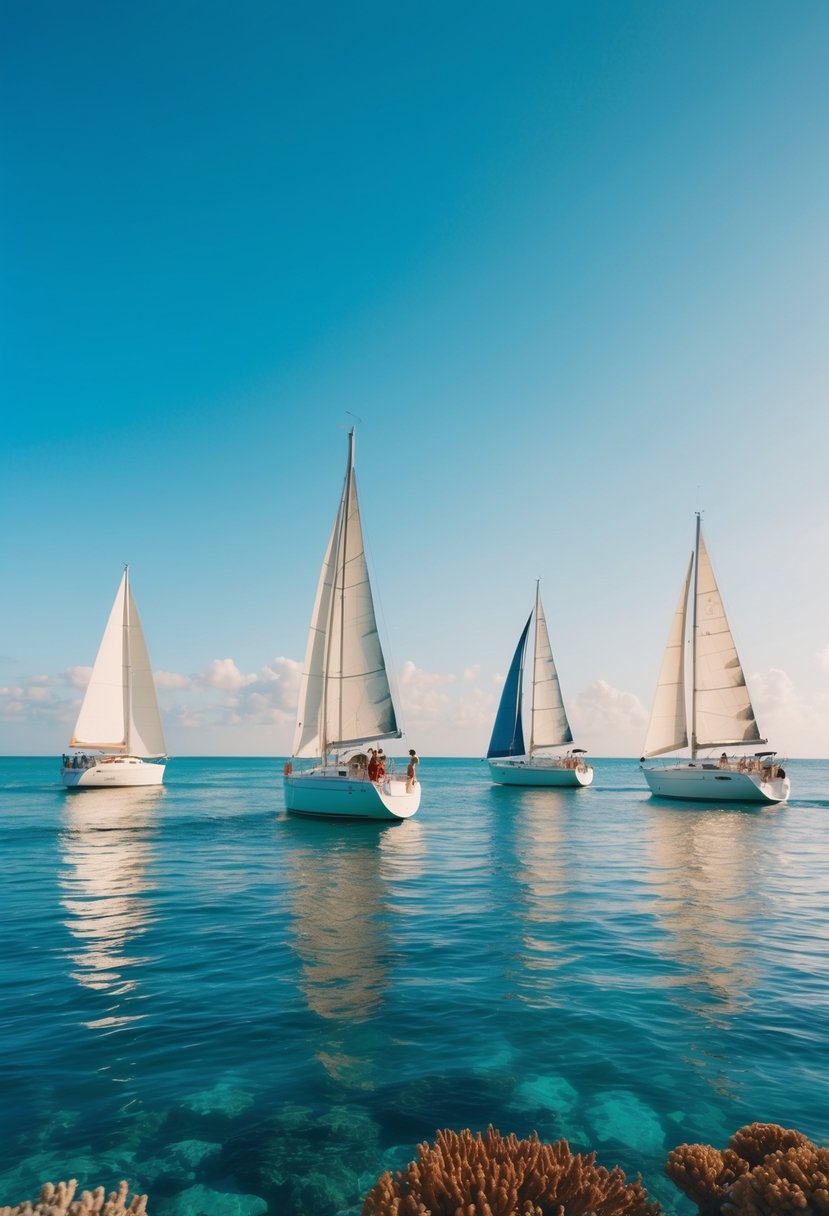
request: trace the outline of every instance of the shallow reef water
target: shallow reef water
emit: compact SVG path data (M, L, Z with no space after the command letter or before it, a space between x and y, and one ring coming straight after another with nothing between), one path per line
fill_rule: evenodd
M634 761L597 760L594 786L578 791L499 789L478 760L422 760L422 810L400 825L339 824L285 816L279 761L173 759L163 789L65 793L55 759L0 759L0 955L3 985L0 1006L0 1204L34 1196L43 1180L69 1178L150 1193L152 1216L355 1216L380 1172L403 1167L439 1127L486 1129L559 1139L637 1175L670 1216L694 1210L663 1174L667 1152L685 1140L724 1144L735 1128L758 1119L798 1128L818 1143L829 1144L829 955L829 762L790 761L794 798L785 808L704 807L652 799Z

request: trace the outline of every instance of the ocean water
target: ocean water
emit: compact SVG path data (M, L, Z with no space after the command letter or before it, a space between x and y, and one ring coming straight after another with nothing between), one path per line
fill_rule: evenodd
M395 825L329 823L285 816L277 760L172 760L162 790L64 792L55 759L0 759L0 1043L0 1205L33 1196L42 1180L77 1177L84 1186L128 1179L133 1190L149 1192L152 1216L241 1216L355 1213L380 1171L403 1167L439 1127L486 1128L560 1138L642 1179L667 1212L684 1216L692 1208L663 1176L665 1155L680 1142L700 1140L722 1146L734 1129L755 1119L795 1126L822 1144L829 1141L829 762L790 762L794 797L787 807L717 809L651 799L634 761L598 761L592 789L560 792L495 788L479 760L422 761L423 804L415 819Z

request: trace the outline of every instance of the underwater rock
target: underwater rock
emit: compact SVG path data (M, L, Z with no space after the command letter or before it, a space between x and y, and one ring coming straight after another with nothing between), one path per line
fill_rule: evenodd
M316 1120L316 1126L327 1131L334 1141L345 1144L359 1144L367 1148L379 1140L379 1127L364 1108L349 1104L334 1106Z
M359 1176L341 1163L329 1162L324 1169L317 1169L294 1179L290 1192L290 1209L294 1216L321 1216L341 1210L345 1207L358 1205L362 1194L359 1184Z
M414 1140L433 1133L436 1127L462 1123L482 1126L502 1109L512 1092L515 1080L511 1075L500 1073L459 1072L420 1077L384 1088L370 1105L384 1132L390 1138Z
M578 1091L564 1078L557 1075L533 1077L520 1083L514 1091L512 1105L524 1106L529 1110L543 1109L554 1114L570 1113L578 1101Z
M220 1114L232 1119L242 1113L253 1104L254 1097L238 1078L231 1075L222 1079L209 1088L198 1091L186 1096L182 1101L182 1106L198 1115L211 1115Z
M172 1197L153 1202L152 1216L264 1216L268 1208L266 1201L258 1196L231 1192L220 1192L207 1187L202 1184L196 1184Z
M646 1155L652 1156L661 1154L664 1149L665 1132L654 1110L629 1091L610 1091L602 1095L586 1112L595 1134L601 1142L616 1141Z
M179 1190L188 1183L195 1181L198 1170L208 1163L219 1158L221 1151L221 1144L194 1139L189 1139L170 1144L163 1152L143 1163L141 1172L143 1177L147 1179L147 1188L155 1194L162 1190L172 1191Z
M364 1109L350 1105L337 1106L319 1115L291 1103L269 1118L239 1131L224 1144L221 1156L221 1168L243 1189L266 1197L273 1209L307 1213L314 1216L344 1208L360 1199L358 1177L376 1168L380 1154L378 1126Z

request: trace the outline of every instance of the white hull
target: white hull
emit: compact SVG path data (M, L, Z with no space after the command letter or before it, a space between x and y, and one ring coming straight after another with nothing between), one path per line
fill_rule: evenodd
M400 820L413 816L419 808L421 785L417 781L407 791L407 779L398 777L389 777L381 783L371 782L367 776L349 776L343 767L329 766L284 774L284 792L286 809L291 813L341 818L379 820Z
M592 766L581 764L575 767L566 767L557 761L501 759L494 759L489 761L493 782L498 784L543 787L577 787L590 785L594 779Z
M789 777L777 777L765 780L756 773L742 773L733 769L722 769L716 764L699 761L662 767L656 766L643 766L643 773L652 793L660 797L721 802L743 802L778 803L787 801L790 793Z
M83 768L64 767L61 771L62 782L69 788L91 789L102 788L159 786L163 781L166 763L147 762L138 757L96 757L93 765Z

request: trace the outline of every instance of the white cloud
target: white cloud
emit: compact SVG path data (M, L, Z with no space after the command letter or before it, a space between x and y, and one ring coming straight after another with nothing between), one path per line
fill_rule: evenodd
M262 668L260 683L267 687L267 695L275 708L282 712L294 714L297 708L303 663L281 656Z
M201 683L207 686L227 690L235 690L252 683L257 679L254 674L244 675L240 672L234 661L229 658L213 660L198 678Z
M817 658L820 666L829 674L829 643L820 650L817 653Z
M829 703L825 696L804 696L787 673L780 669L771 669L766 672L751 674L749 685L752 702L762 734L769 740L769 745L786 754L794 753L802 756L819 755L825 751L825 741L829 728Z
M578 743L597 755L635 755L641 752L649 714L635 694L617 689L604 680L598 680L569 703L568 708L572 729Z
M157 688L172 689L180 689L192 687L192 682L191 678L185 675L177 673L162 671L158 671L154 673L154 680Z
M496 698L492 693L479 688L474 688L461 701L456 711L454 720L456 725L462 729L470 728L476 731L489 732L493 725L496 707Z
M77 705L56 694L56 690L66 683L62 676L55 678L39 674L28 678L18 685L0 687L0 717L31 723L37 733L47 736L54 724L70 721L77 711Z
M480 664L476 664L471 666L466 667L463 672L463 680L467 682L471 682L478 678L480 671Z
M62 679L73 688L85 689L89 682L92 672L92 666L76 666L65 669L62 675Z
M452 673L433 673L418 668L411 660L407 660L402 666L400 674L400 680L402 685L421 687L431 685L450 684L455 682L457 677Z

